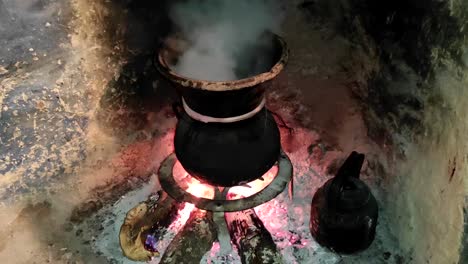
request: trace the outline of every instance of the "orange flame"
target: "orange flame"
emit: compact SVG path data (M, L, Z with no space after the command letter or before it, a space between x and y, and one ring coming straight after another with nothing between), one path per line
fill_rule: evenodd
M179 162L177 162L173 170L173 174L176 181L179 185L189 193L197 197L202 198L213 199L214 197L215 191L214 187L203 183L191 176L187 173Z
M215 195L215 187L208 184L203 183L191 176L187 173L178 161L175 166L173 171L176 182L184 189L189 193L197 197L202 198L213 199ZM236 186L229 189L228 196L231 197L248 197L262 190L272 182L278 172L278 168L274 166L266 173L265 173L261 179L258 179L248 183L241 186Z
M211 186L207 184L202 183L196 179L189 176L191 178L187 180L188 187L186 191L197 197L202 198L212 199L214 198L215 192L214 187Z
M275 177L277 173L278 169L275 165L268 172L263 175L261 179L258 179L241 186L237 186L233 187L229 190L228 195L232 197L248 197L253 195L264 189L266 187L272 182Z

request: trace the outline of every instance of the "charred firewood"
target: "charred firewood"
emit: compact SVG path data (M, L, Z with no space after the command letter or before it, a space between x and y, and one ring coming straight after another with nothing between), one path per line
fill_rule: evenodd
M162 264L200 263L200 262L203 257L212 247L213 243L216 239L216 229L212 218L212 214L199 209L196 209L191 212L189 219L182 230L178 233L169 245L164 254L160 262Z
M183 205L173 199L163 192L158 192L158 194L150 197L147 201L141 203L128 212L119 234L120 241L120 245L125 256L130 259L136 261L147 261L156 256L160 256L156 248L159 241L166 232L169 226L175 219L178 211Z
M240 212L226 213L225 215L232 241L237 247L243 264L270 264L283 263L281 255L276 246L271 235L266 228L253 209L249 209Z

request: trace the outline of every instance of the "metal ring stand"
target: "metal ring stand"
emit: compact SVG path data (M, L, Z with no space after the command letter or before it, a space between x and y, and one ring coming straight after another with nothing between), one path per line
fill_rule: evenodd
M187 202L193 204L200 209L216 212L233 212L240 211L255 207L273 199L281 193L292 179L293 171L293 167L288 156L281 149L278 159L278 170L277 174L271 183L259 192L251 196L234 200L226 200L225 197L229 188L225 188L222 195L216 195L214 199L199 198L182 189L177 183L173 174L173 169L177 159L175 153L170 154L163 162L160 167L158 175L161 187L166 192L174 199L181 202ZM216 191L218 189L214 187Z

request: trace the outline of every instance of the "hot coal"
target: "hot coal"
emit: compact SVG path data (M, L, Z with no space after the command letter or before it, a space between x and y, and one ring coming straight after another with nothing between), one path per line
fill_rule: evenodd
M253 209L251 209L233 213L226 213L225 215L233 244L236 245L243 264L268 264L283 263L281 255L271 235Z
M198 209L194 209L191 213L189 218L183 229L177 234L167 248L160 262L161 264L168 263L166 264L175 263L200 263L200 261L203 257L211 248L217 237L216 229L212 217L212 213Z

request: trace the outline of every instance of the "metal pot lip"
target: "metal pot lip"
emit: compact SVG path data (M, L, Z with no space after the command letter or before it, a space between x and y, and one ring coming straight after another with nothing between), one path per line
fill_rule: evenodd
M268 81L274 78L284 69L289 57L289 51L286 43L283 38L276 34L271 33L274 37L281 47L281 55L279 59L273 67L268 72L264 72L260 74L246 78L230 81L212 81L193 79L179 75L171 69L164 59L164 49L160 50L157 56L157 61L156 65L159 72L171 81L176 83L184 87L216 92L239 90L245 88L249 88Z

